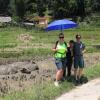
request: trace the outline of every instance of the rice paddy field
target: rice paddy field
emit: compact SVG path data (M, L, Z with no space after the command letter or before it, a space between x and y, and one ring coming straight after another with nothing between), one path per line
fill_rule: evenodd
M15 72L17 74L14 74L0 75L0 100L53 100L58 96L74 88L75 88L74 84L70 82L64 81L66 82L62 83L60 88L56 88L53 83L56 71L56 68L54 64L53 54L51 50L53 46L58 39L58 35L61 31L52 31L46 32L45 30L41 30L36 28L31 28L26 29L21 27L8 26L6 27L0 28L0 71L3 70L4 72L4 67L12 69L10 68L16 68L12 70L12 71L16 71L17 66L18 67L25 67L24 69L27 67L34 66L35 62L38 65L39 69L27 74L28 73L21 73L21 69L19 68L18 72ZM65 36L65 40L68 44L69 40L75 40L75 35L79 33L82 37L82 41L86 46L85 63L86 62L85 74L89 80L99 77L100 77L100 29L99 27L87 26L83 26L85 27L80 27L73 29L64 30L63 32Z
M30 57L41 56L52 55L51 49L54 44L58 39L58 33L59 35L60 31L51 31L47 32L44 30L39 30L32 28L34 29L27 29L19 27L7 27L3 28L0 28L0 58L11 58L16 57L14 58L23 57ZM64 30L63 32L65 36L65 40L68 44L68 41L72 39L75 40L75 35L77 34L81 34L82 36L82 41L85 43L86 47L88 53L97 52L99 52L100 50L100 28L90 27L81 27L83 28L78 28L74 29Z

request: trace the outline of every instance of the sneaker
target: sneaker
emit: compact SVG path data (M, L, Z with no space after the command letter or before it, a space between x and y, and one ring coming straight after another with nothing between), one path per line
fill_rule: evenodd
M81 85L80 82L79 78L78 80L75 80L75 86L77 86Z
M55 81L54 84L56 87L59 87L59 82Z
M83 84L88 82L88 78L84 76L83 75L80 79L80 83Z

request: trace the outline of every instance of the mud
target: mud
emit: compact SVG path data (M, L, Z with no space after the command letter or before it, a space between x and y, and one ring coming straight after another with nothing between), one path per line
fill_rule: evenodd
M37 60L33 59L29 60L13 61L15 60L4 61L0 61L0 95L3 95L9 93L9 91L13 89L13 90L17 91L15 90L23 90L27 88L28 87L32 86L34 84L40 84L44 82L53 81L53 80L55 76L56 71L56 67L54 62L54 58L50 57L46 58L47 59L42 58L41 60ZM95 64L99 64L100 62L100 53L96 53L94 54L86 54L84 55L85 61L85 65L86 67L90 66L91 67L95 65Z

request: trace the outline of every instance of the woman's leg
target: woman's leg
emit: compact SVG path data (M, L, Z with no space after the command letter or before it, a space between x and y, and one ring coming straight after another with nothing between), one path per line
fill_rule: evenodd
M56 76L56 81L60 81L63 75L63 69L61 69L57 71Z
M56 87L59 87L59 82L61 79L63 75L63 69L61 69L57 71L56 76L56 81L54 83Z
M67 75L68 77L71 76L71 72L72 64L72 59L68 62L67 67Z
M56 59L57 72L56 75L56 80L54 84L56 85L54 86L59 86L59 82L63 76L63 66L62 59Z
M67 66L67 76L69 77L71 74L71 66Z

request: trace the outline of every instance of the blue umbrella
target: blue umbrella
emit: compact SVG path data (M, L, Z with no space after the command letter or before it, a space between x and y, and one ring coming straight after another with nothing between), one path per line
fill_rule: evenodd
M72 21L70 21L65 19L61 19L63 20L56 20L50 23L46 28L47 31L55 30L59 30L64 31L62 30L67 29L72 28L77 26L78 24Z

